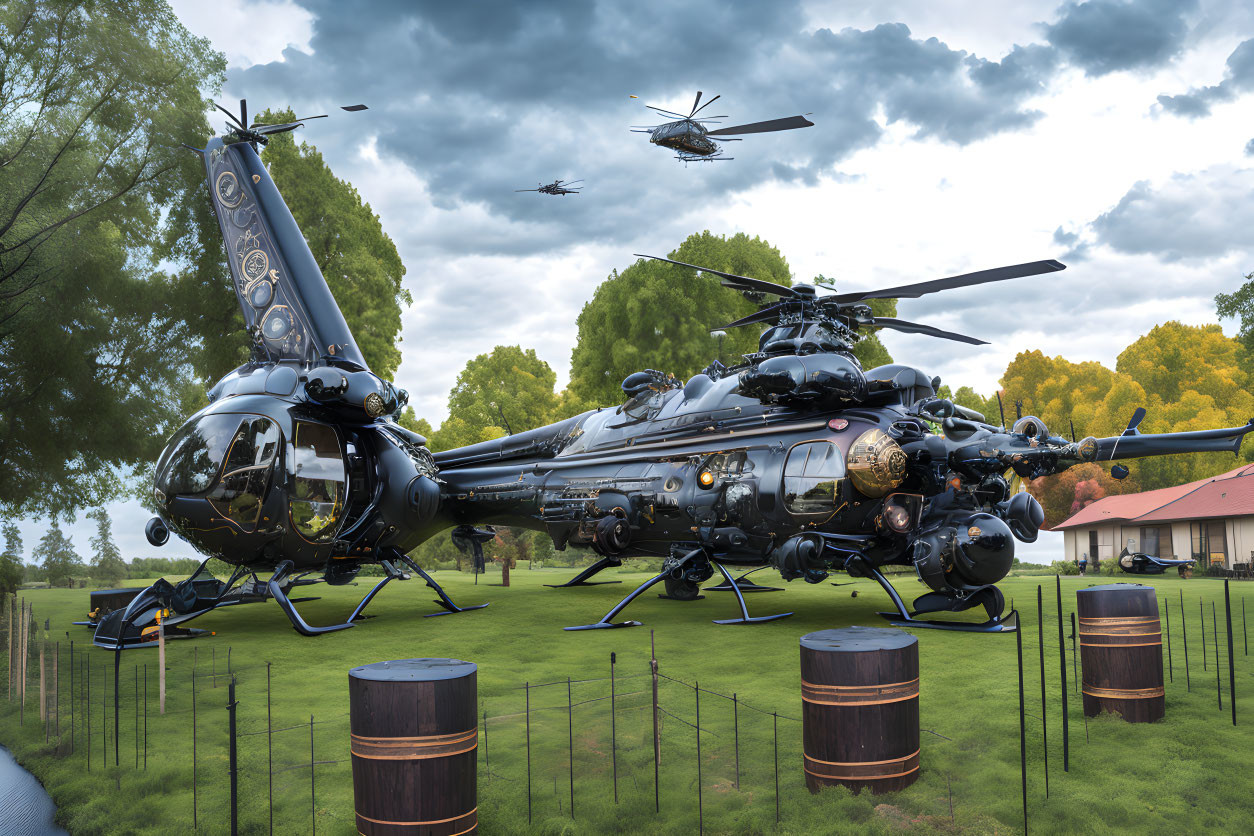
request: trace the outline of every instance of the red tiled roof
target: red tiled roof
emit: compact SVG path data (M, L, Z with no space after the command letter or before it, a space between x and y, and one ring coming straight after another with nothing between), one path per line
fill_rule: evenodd
M1057 526L1055 530L1125 521L1161 521L1249 515L1254 515L1254 464L1248 464L1220 475L1177 486L1131 494L1108 496L1090 504Z

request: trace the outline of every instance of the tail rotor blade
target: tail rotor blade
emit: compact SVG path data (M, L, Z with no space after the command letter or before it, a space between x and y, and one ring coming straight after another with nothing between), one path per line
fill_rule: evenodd
M872 320L874 327L890 329L906 333L919 334L942 338L974 345L988 345L987 341L954 332L947 331L926 325L892 318L876 317Z
M707 136L726 136L779 131L795 129L813 126L815 124L802 116L794 116L785 118L765 121L730 127L708 132Z

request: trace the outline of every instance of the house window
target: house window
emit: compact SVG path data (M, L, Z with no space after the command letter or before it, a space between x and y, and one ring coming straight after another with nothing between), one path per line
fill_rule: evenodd
M1098 533L1094 530L1089 530L1089 545L1088 558L1090 563L1095 567L1099 564L1098 543Z
M1141 527L1139 532L1140 552L1149 555L1162 558L1170 558L1173 554L1170 526L1150 526L1148 527Z
M1192 545L1192 557L1199 561L1200 566L1205 567L1212 565L1227 566L1227 549L1224 520L1205 520L1191 522L1190 526Z

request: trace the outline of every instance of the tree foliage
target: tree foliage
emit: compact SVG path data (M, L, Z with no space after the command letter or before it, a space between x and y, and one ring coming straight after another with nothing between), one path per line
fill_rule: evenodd
M581 401L603 406L622 402L621 382L628 374L649 368L672 373L682 380L706 367L719 353L718 341L709 332L758 309L738 293L722 286L716 277L706 274L696 275L691 269L651 260L638 260L620 273L615 271L601 284L578 318L578 341L572 353L570 390ZM681 261L791 286L791 278L787 263L775 248L758 238L739 233L729 238L705 232L688 237L669 257ZM746 327L729 330L722 346L722 360L729 365L742 354L757 350L758 328Z
M32 553L32 558L42 569L46 579L51 586L71 586L74 574L82 569L82 561L75 551L71 539L65 536L58 525L53 522Z
M1245 282L1231 294L1218 294L1215 299L1219 318L1235 318L1239 320L1238 339L1250 356L1254 356L1254 271L1244 275Z
M11 520L3 525L2 533L5 541L4 551L0 556L0 594L7 595L11 594L18 589L22 581L23 574L22 557L22 542L19 529Z
M504 435L508 431L519 432L541 426L551 421L558 400L554 392L556 375L546 362L538 358L534 350L513 346L497 346L490 353L480 355L469 361L458 377L449 397L449 416L439 429L428 436L431 449L439 451L476 443ZM420 426L416 420L410 428Z
M225 62L204 40L190 35L163 0L77 1L17 0L0 5L0 357L0 497L0 506L12 513L62 511L97 502L117 488L117 470L151 459L182 405L188 350L215 327L188 309L189 285L158 270L162 262L180 264L197 246L188 241L204 234L207 212L200 161L178 144L199 142L208 133L201 90L218 86Z
M111 519L103 508L96 508L86 515L97 524L97 534L90 540L93 553L90 568L90 576L97 585L103 587L114 586L127 576L127 567L113 539Z
M411 304L410 294L401 286L405 269L392 239L384 231L380 220L351 184L335 176L315 147L307 143L296 144L293 132L274 135L260 156L306 238L315 259L371 370L391 381L400 363L401 306ZM286 123L296 118L292 111L266 112L259 121L266 123Z

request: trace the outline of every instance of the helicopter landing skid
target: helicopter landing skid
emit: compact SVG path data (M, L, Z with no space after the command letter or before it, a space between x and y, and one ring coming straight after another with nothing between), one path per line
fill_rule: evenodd
M778 620L792 615L792 612L764 616L750 617L742 593L742 589L737 581L732 579L731 575L722 564L712 561L714 565L724 577L727 585L735 593L741 612L741 618L714 620L715 624L745 624Z
M762 566L751 570L732 581L710 587L704 587L705 591L733 591L733 588L743 593L783 591L782 588L759 585L747 579L748 575L768 567Z
M267 585L270 596L273 597L298 633L307 636L314 636L350 628L354 626L351 619L356 617L373 596L390 578L386 578L372 590L354 612L349 621L342 624L319 627L309 626L300 615L282 587L282 583L295 566L289 559L279 564Z
M880 571L863 556L857 555L850 558L846 565L852 564L865 576L869 576L876 580L889 596L897 610L896 612L878 612L879 615L887 619L892 626L947 630L951 631L991 633L1012 632L1018 630L1018 615L1016 609L1004 617L990 611L988 620L982 623L925 620L916 618L919 613L911 614L895 589Z
M434 603L444 608L446 611L427 614L423 617L433 617L485 608L488 603L464 607L457 606L438 583L416 563L406 555L398 551L393 553L406 565L416 572L439 597Z
M605 556L583 570L570 580L561 584L545 584L544 586L551 588L561 588L622 583L622 580L604 581L589 581L588 579L606 568L622 566L621 558Z

